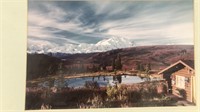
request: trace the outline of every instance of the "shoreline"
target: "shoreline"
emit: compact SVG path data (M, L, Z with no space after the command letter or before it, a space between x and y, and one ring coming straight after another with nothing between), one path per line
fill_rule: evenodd
M64 79L80 78L88 77L92 77L105 76L112 76L125 75L134 76L138 76L138 75L137 73L133 73L125 71L117 71L116 73L112 72L100 72L88 73L84 73L78 74L68 75L64 74ZM52 76L40 78L35 79L27 81L26 82L30 84L38 83L44 81L50 80L54 80L59 79L59 75L55 75L53 76Z

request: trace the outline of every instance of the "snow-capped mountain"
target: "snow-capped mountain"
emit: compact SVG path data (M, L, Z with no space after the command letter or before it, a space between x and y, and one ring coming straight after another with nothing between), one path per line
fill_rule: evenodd
M123 48L131 47L135 44L128 39L120 37L111 37L113 38L106 39L99 42L94 45L97 47L98 47L98 49L104 50L108 50L106 49L110 50L114 49Z
M28 47L27 52L30 53L45 53L43 54L50 53L58 53L56 52L64 53L68 53L72 54L77 53L83 53L100 52L108 51L110 50L122 48L133 47L135 43L128 39L120 37L110 37L112 38L105 39L95 44L90 44L82 43L77 45L77 44L66 43L66 44L62 46L56 45L58 44L53 44L49 42L45 41L46 42L40 41L41 42L36 41L32 42L28 41Z

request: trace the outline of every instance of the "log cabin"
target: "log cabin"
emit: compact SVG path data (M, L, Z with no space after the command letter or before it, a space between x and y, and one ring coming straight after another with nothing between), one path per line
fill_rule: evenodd
M195 103L196 102L195 85L195 78L194 61L192 60L179 60L179 61L171 65L164 69L157 73L161 75L167 81L168 85L168 92L177 96L183 98L188 101L191 102Z

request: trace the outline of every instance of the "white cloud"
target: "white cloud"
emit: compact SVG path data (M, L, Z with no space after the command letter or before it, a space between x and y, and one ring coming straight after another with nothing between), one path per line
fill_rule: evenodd
M109 31L108 30L107 34L112 35L116 35L128 38L137 39L146 39L146 41L151 41L150 43L153 44L155 42L150 40L157 38L158 40L159 38L161 42L163 38L168 38L170 42L174 40L176 40L177 45L178 44L182 44L187 42L187 44L193 44L193 36L194 38L193 31L193 26L192 17L190 17L183 15L183 17L182 19L179 15L177 18L170 18L172 19L166 18L163 13L155 13L157 14L143 15L136 17L128 18L123 20L119 20L106 22L101 25L101 27L107 29L108 27ZM177 21L185 18L191 18L191 20L189 21L181 22ZM167 14L165 15L170 15L170 12L169 14L165 12L163 12ZM144 45L146 42L144 43L143 41ZM157 44L156 41L155 44ZM162 15L164 16L159 16Z
M110 1L104 1L100 4L99 2L94 1L89 1L89 5L86 9L80 9L80 11L75 12L72 10L67 10L61 7L55 3L47 3L49 2L42 3L42 6L46 8L46 13L39 8L31 8L28 13L28 36L35 39L41 39L45 40L49 42L53 42L52 40L56 41L76 43L79 44L80 42L73 40L71 36L69 40L67 34L59 34L59 32L64 31L70 32L78 35L92 38L95 37L103 39L103 38L107 38L113 35L119 36L135 40L138 40L139 44L149 45L154 44L166 44L170 43L181 44L193 44L193 32L192 13L192 9L187 8L190 6L185 4L178 6L171 3L174 6L168 5L164 5L162 3L147 5L140 5L141 7L138 6L134 9L130 10L126 18L127 6L132 4L120 4L120 3L116 6ZM93 9L94 15L89 15L87 12L89 6ZM119 14L122 18L117 19L111 16ZM66 21L65 19L71 16L73 14L72 20ZM85 21L90 23L87 27L81 19ZM102 18L96 18L95 16L102 14ZM88 14L85 18L83 18L83 14ZM89 20L93 17L97 20ZM160 4L164 6L164 8L158 5ZM123 18L123 12L126 16ZM157 10L155 7L152 6L157 6ZM83 39L89 39L87 38L80 38ZM48 29L48 27L51 28L53 29ZM90 26L96 26L94 27Z
M47 38L51 38L55 36L53 33L57 31L49 31L44 29L44 27L36 26L28 26L28 36L38 38L43 38L43 39Z
M31 25L43 27L50 27L57 28L63 30L75 30L73 29L78 28L79 24L77 23L70 22L64 23L60 22L53 18L50 18L46 17L46 15L42 13L35 11L29 11L29 16L28 23ZM55 13L57 12L52 12Z

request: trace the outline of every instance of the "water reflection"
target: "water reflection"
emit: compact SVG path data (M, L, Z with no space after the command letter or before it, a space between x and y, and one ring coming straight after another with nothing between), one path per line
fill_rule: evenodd
M75 78L69 79L65 79L64 84L65 87L69 87L76 88L84 87L86 81L94 81L92 82L96 81L99 85L100 87L104 87L108 85L108 84L112 86L113 85L118 84L116 83L126 84L130 84L144 82L145 80L145 78L141 79L140 77L136 76L120 75L116 76L103 76L89 77ZM46 81L44 82L37 85L39 86L47 87L49 86L48 81ZM58 80L54 80L54 84L53 85L58 87L60 85L60 81Z
M113 76L113 81L117 83L121 83L122 81L122 76L120 75L116 76Z

